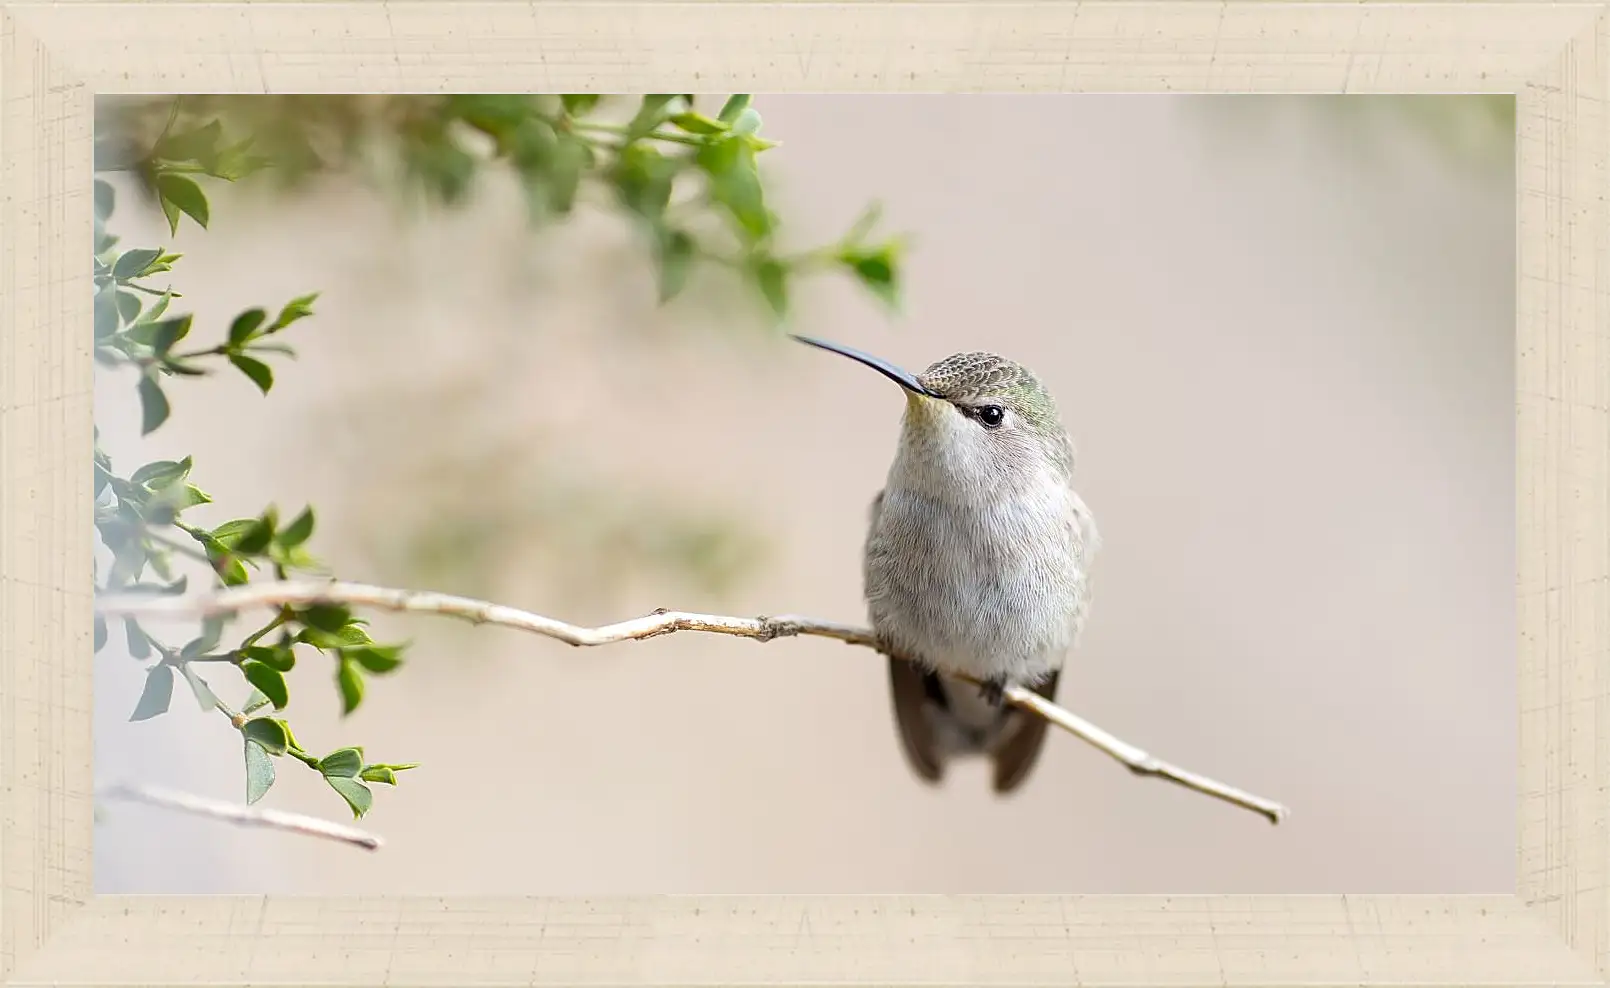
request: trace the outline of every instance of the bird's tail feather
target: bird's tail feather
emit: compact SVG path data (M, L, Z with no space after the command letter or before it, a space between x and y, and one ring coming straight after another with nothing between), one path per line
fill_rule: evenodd
M942 780L946 764L951 758L985 755L993 761L993 787L997 793L1009 793L1021 784L1037 761L1045 736L1045 722L1008 706L991 706L973 686L950 680L909 662L891 658L888 662L897 727L906 758L917 776L930 784ZM1056 672L1033 688L1044 697L1054 699L1058 676Z

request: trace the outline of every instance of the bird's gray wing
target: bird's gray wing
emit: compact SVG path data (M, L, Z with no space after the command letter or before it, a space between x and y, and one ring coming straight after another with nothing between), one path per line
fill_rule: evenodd
M933 729L925 708L929 701L926 677L930 675L910 661L890 657L888 662L895 718L903 749L913 772L926 782L937 783L943 776L944 763L937 752Z
M902 658L889 657L887 661L895 720L903 751L914 773L926 782L937 783L943 776L943 763L937 751L937 744L926 706L930 703L931 686L927 681L928 673L915 664ZM869 512L868 540L876 535L883 496L881 489L872 501Z
M1014 710L1012 716L1019 721L1014 730L992 754L994 791L1003 795L1012 792L1026 779L1037 761L1043 746L1048 724L1044 719L1020 710ZM1035 692L1054 703L1060 669L1033 688Z

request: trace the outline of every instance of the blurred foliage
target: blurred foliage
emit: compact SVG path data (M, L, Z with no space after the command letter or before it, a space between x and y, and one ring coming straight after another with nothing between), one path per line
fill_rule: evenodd
M586 203L631 216L654 260L662 303L682 293L696 265L717 265L735 272L781 319L787 312L792 283L803 274L832 268L846 273L889 306L898 305L899 239L872 237L878 211L871 209L836 242L791 252L780 248L781 219L771 208L757 159L778 144L761 136L762 117L747 95L726 96L709 114L697 95L475 95L382 95L198 96L105 100L97 120L96 168L133 172L149 195L159 199L171 222L195 196L184 173L199 172L229 179L267 163L283 188L293 189L322 174L353 174L383 188L402 186L431 206L459 206L470 200L477 181L492 169L509 169L519 180L534 224L560 222ZM196 157L190 134L220 128L216 152Z
M756 156L778 145L760 136L761 117L746 95L727 96L711 115L691 95L607 96L575 95L164 97L102 99L96 118L95 172L128 174L174 234L186 219L205 229L214 222L209 184L260 178L290 191L318 174L341 170L412 190L431 208L461 205L487 169L508 167L519 178L534 224L558 224L585 202L629 216L655 262L662 304L681 294L694 266L711 264L734 272L779 320L786 317L792 282L812 272L841 271L891 307L899 301L899 242L871 237L878 213L872 208L836 242L792 253L779 249L780 218L770 209ZM158 639L133 619L118 621L131 656L150 665L131 720L145 720L168 711L176 679L183 679L203 710L221 712L240 734L247 801L259 801L274 783L276 759L291 758L318 772L357 817L371 810L374 785L392 785L411 764L368 762L361 746L343 746L320 756L303 747L281 715L291 701L286 675L307 652L326 656L344 715L363 704L367 679L399 668L407 644L375 642L347 606L284 606L235 644L224 645L225 621L209 617L192 640L178 646ZM276 579L331 573L308 549L316 524L311 505L286 522L274 505L208 528L185 514L213 501L193 480L193 457L148 463L124 476L100 447L97 431L95 455L96 590L182 594L193 579L234 587L265 573ZM177 380L235 371L265 397L294 351L282 336L313 315L317 292L240 313L201 344L193 343L194 316L169 311L182 295L165 282L181 256L161 247L124 248L107 227L118 206L112 184L95 179L95 358L106 371L133 372L145 435L162 428L172 413L167 391ZM563 543L544 547L554 555L582 555L598 563L572 577L607 579L621 560L692 568L712 586L731 580L759 550L712 519L687 512L672 526L642 524L643 502L601 487L534 477L518 486L488 482L477 505L419 502L419 532L394 539L398 552L431 566L484 557L526 510L570 517ZM218 696L216 668L247 694L238 710ZM97 617L94 650L105 648L114 627ZM517 449L494 457L497 463L520 459Z
M396 537L368 532L366 550L384 569L389 563L423 575L434 586L450 586L470 595L487 595L500 585L499 575L514 569L562 574L559 605L569 607L604 596L616 591L628 578L654 570L672 572L712 593L725 593L764 556L765 543L716 511L668 510L659 498L572 476L556 478L533 471L511 483L499 472L500 484L480 487L473 511L451 494L420 485L410 489L429 492L388 523ZM499 461L476 460L437 462L431 469L457 470L461 480L473 476L475 468ZM542 530L543 537L528 547L510 536L526 527Z
M315 413L315 419L329 424L321 434L322 449L336 461L363 466L363 491L408 491L409 495L378 507L371 496L359 492L338 521L343 539L383 583L404 577L408 583L487 598L540 578L542 598L567 611L604 604L633 581L663 575L675 578L684 592L720 595L734 588L766 558L768 542L717 505L690 503L656 484L623 484L587 467L559 438L533 432L523 416L511 416L504 402L487 402L488 383L474 373L409 383L399 395L389 384L364 387L329 396L329 410ZM407 442L408 456L364 456L372 448L391 448Z
M1457 159L1502 162L1512 159L1516 126L1515 98L1511 95L1407 95L1357 95L1327 99L1323 105L1335 112L1337 121L1344 126L1363 131L1382 123L1398 124L1421 136L1444 154Z
M1323 126L1328 137L1368 159L1388 146L1416 137L1450 164L1461 168L1504 169L1513 166L1516 135L1515 98L1511 95L1463 94L1441 95L1391 94L1340 94L1336 95L1269 95L1201 96L1190 101L1191 108L1203 111L1201 119L1212 123L1219 139L1246 141L1254 139L1256 128L1266 127L1284 115Z

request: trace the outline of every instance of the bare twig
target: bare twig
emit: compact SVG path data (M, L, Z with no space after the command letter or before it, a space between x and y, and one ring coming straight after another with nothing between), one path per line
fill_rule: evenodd
M262 827L333 840L372 851L380 848L384 842L380 837L350 826L296 813L230 803L176 791L144 786L122 784L110 787L98 794L104 799L142 803L246 826Z
M100 598L97 607L101 614L185 617L230 614L251 608L334 603L373 607L393 611L435 614L527 631L578 646L593 646L643 639L681 631L698 631L767 641L784 637L804 636L825 637L887 653L870 630L796 615L747 618L665 610L592 629L491 602L428 591L414 591L343 582L287 581L246 585L205 594L183 595L127 594ZM1278 824L1290 813L1285 806L1165 762L1023 687L1006 689L1005 700L1082 739L1139 775L1157 777L1255 812Z

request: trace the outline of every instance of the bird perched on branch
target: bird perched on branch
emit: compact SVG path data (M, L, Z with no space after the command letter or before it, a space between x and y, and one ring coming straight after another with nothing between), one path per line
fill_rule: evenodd
M1087 570L1100 540L1090 512L1071 486L1074 450L1051 395L1027 368L993 353L971 352L946 357L917 376L859 350L797 335L795 340L850 358L883 374L904 388L907 400L898 447L884 487L873 500L864 552L864 589L871 627L887 651L895 717L906 757L918 777L936 784L953 757L983 755L993 762L993 790L1007 794L1023 783L1039 757L1048 725L1041 719L1002 703L1007 686L1025 686L1054 701L1060 671L1085 622L1089 604Z

